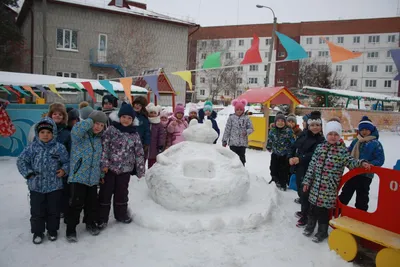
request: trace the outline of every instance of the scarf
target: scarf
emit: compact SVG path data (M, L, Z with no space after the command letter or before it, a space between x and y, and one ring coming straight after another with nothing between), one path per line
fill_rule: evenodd
M376 139L376 137L371 135L369 136L363 137L360 135L357 136L358 141L357 142L353 148L352 153L351 151L351 156L355 158L355 159L359 159L360 153L360 149L361 143L369 142L370 141Z
M150 117L148 118L151 124L156 124L160 123L160 116L156 116L158 117Z
M132 125L127 126L123 126L121 123L117 122L114 121L112 125L117 129L123 133L134 133L136 132L136 128Z

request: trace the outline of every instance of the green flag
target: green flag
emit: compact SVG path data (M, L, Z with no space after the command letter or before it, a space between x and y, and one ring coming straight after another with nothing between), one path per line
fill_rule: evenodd
M73 87L81 92L83 92L83 90L75 83L65 83L67 84L72 87Z
M4 91L10 95L11 95L11 93L3 87L1 86L0 85L0 89Z
M211 54L208 56L206 58L203 64L203 69L214 68L222 67L221 66L221 62L220 55L221 57L221 52L217 52L212 54Z

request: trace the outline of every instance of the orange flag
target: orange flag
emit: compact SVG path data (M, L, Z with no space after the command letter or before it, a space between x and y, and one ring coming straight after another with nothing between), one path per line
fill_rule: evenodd
M123 86L126 97L128 98L131 104L132 104L131 90L132 82L133 81L131 77L127 77L129 78L120 78L120 82L122 85Z
M93 88L90 82L81 82L82 85L87 91L93 100L95 104L96 103L96 99L95 97Z
M336 45L322 37L319 37L322 39L327 43L329 48L331 57L332 63L335 63L351 59L356 58L361 56L363 54L360 52L353 52L342 47Z
M38 98L42 98L40 96L36 94L30 86L22 86L22 88L26 90L27 91L28 91Z

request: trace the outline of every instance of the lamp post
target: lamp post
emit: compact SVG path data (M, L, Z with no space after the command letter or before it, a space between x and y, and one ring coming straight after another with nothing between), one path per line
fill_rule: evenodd
M267 6L260 5L256 5L257 8L265 8L270 9L273 15L273 27L271 37L271 42L269 51L267 68L266 73L265 83L264 83L266 88L267 87L269 83L269 76L273 49L275 36L276 26L277 19L273 10L273 9Z

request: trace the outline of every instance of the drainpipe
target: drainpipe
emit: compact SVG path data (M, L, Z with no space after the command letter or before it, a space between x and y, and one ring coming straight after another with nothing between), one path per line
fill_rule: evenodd
M43 31L43 57L42 74L47 74L47 0L42 0L42 5Z
M33 75L34 72L34 61L33 63L34 57L34 23L34 18L33 5L30 10L31 16L31 36L30 45L31 49L30 54L30 70Z
M187 69L189 69L189 65L190 53L190 47L191 47L189 39L190 39L191 35L192 35L200 29L200 25L197 25L197 27L193 32L189 34L188 38L189 46L188 44L187 57ZM193 89L192 92L191 98L191 102L194 102L195 89ZM185 98L186 100L186 97Z

